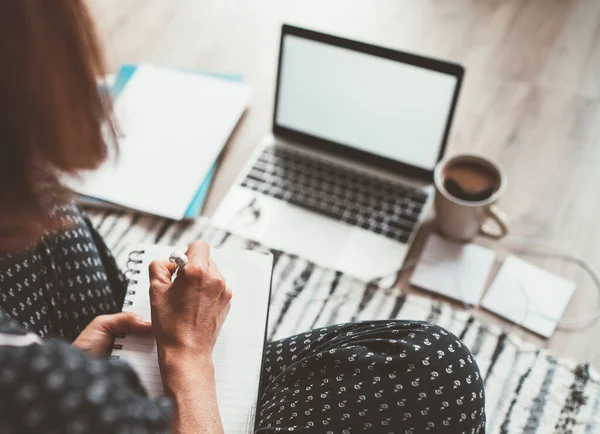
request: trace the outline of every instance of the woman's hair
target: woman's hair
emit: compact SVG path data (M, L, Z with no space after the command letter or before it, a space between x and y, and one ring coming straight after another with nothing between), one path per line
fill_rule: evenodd
M96 168L106 157L109 149L103 133L114 139L114 128L110 119L111 109L109 99L101 96L97 89L97 78L104 73L104 59L91 18L83 0L6 0L0 3L0 251L26 246L38 239L46 230L55 229L60 222L51 216L56 206L69 199L68 191L60 181L66 175L76 175L80 170Z

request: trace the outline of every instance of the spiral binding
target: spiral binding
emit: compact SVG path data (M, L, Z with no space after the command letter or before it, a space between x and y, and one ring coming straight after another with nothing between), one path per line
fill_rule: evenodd
M125 267L126 269L124 273L128 283L128 287L126 291L125 299L123 303L124 306L132 306L134 301L127 299L127 296L135 295L136 291L130 288L132 285L136 285L139 281L134 277L141 272L138 266L143 263L142 257L145 253L145 250L135 250L130 252ZM118 350L122 349L122 344L113 344L112 348ZM110 358L114 360L119 360L119 355L111 355ZM115 337L118 338L124 338L125 334L120 334Z
M145 250L136 250L129 253L128 259L125 265L126 269L124 273L127 280L129 284L136 284L139 282L132 277L140 273L140 271L137 266L143 262L141 258L145 253ZM127 294L131 295L128 289Z

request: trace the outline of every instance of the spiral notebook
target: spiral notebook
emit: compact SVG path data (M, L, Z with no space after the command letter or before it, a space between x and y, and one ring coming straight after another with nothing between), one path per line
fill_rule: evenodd
M272 255L249 250L223 250L213 249L210 255L221 271L233 293L231 308L213 352L218 404L225 433L239 434L253 432L267 326L273 260ZM136 313L150 321L149 286L148 266L154 259L167 259L174 248L169 246L143 245L130 253L127 265L127 274L130 280L123 311ZM111 357L127 361L137 373L148 393L154 397L163 395L163 388L157 358L154 337L129 335L116 339Z

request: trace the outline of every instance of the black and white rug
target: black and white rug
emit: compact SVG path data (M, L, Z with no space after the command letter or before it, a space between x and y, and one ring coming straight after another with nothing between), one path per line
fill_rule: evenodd
M512 334L472 316L468 312L455 310L448 304L425 297L404 294L397 288L385 289L346 276L333 270L324 269L300 258L275 251L275 265L269 323L269 339L276 339L324 325L354 321L397 318L431 321L448 329L461 338L470 348L477 360L486 383L488 433L592 434L600 432L600 377L587 366L555 357L546 350L525 342ZM209 226L204 219L189 223L175 223L152 217L135 214L90 210L89 215L122 266L126 261L129 251L139 243L157 243L171 245L185 245L196 239L204 239L214 247L261 249L256 243L239 238Z

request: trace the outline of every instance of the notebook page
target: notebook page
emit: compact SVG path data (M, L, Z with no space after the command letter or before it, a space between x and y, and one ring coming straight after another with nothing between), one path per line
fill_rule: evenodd
M108 161L98 169L84 174L82 180L74 179L67 180L70 186L79 193L132 209L177 220L182 219L196 192L220 153L248 104L251 89L245 84L199 74L146 65L138 68L114 104L114 112L121 136L119 140L119 154L112 153ZM172 179L177 179L178 188L172 188Z
M224 324L213 353L214 360L218 403L225 433L246 433L252 431L260 377L267 320L272 264L272 256L250 251L211 250L211 255L233 292L233 297L230 312ZM137 373L150 395L155 397L163 394L162 383L158 366L155 343L152 337L127 336L115 340L115 348L112 354L128 362ZM123 310L137 313L150 320L148 264L155 259L166 259L173 250L171 246L141 246L139 250L144 250L144 254L139 255L141 263L134 265L141 272L133 276L137 279L137 284L130 284L129 291L136 292L127 296L132 305L125 305Z

